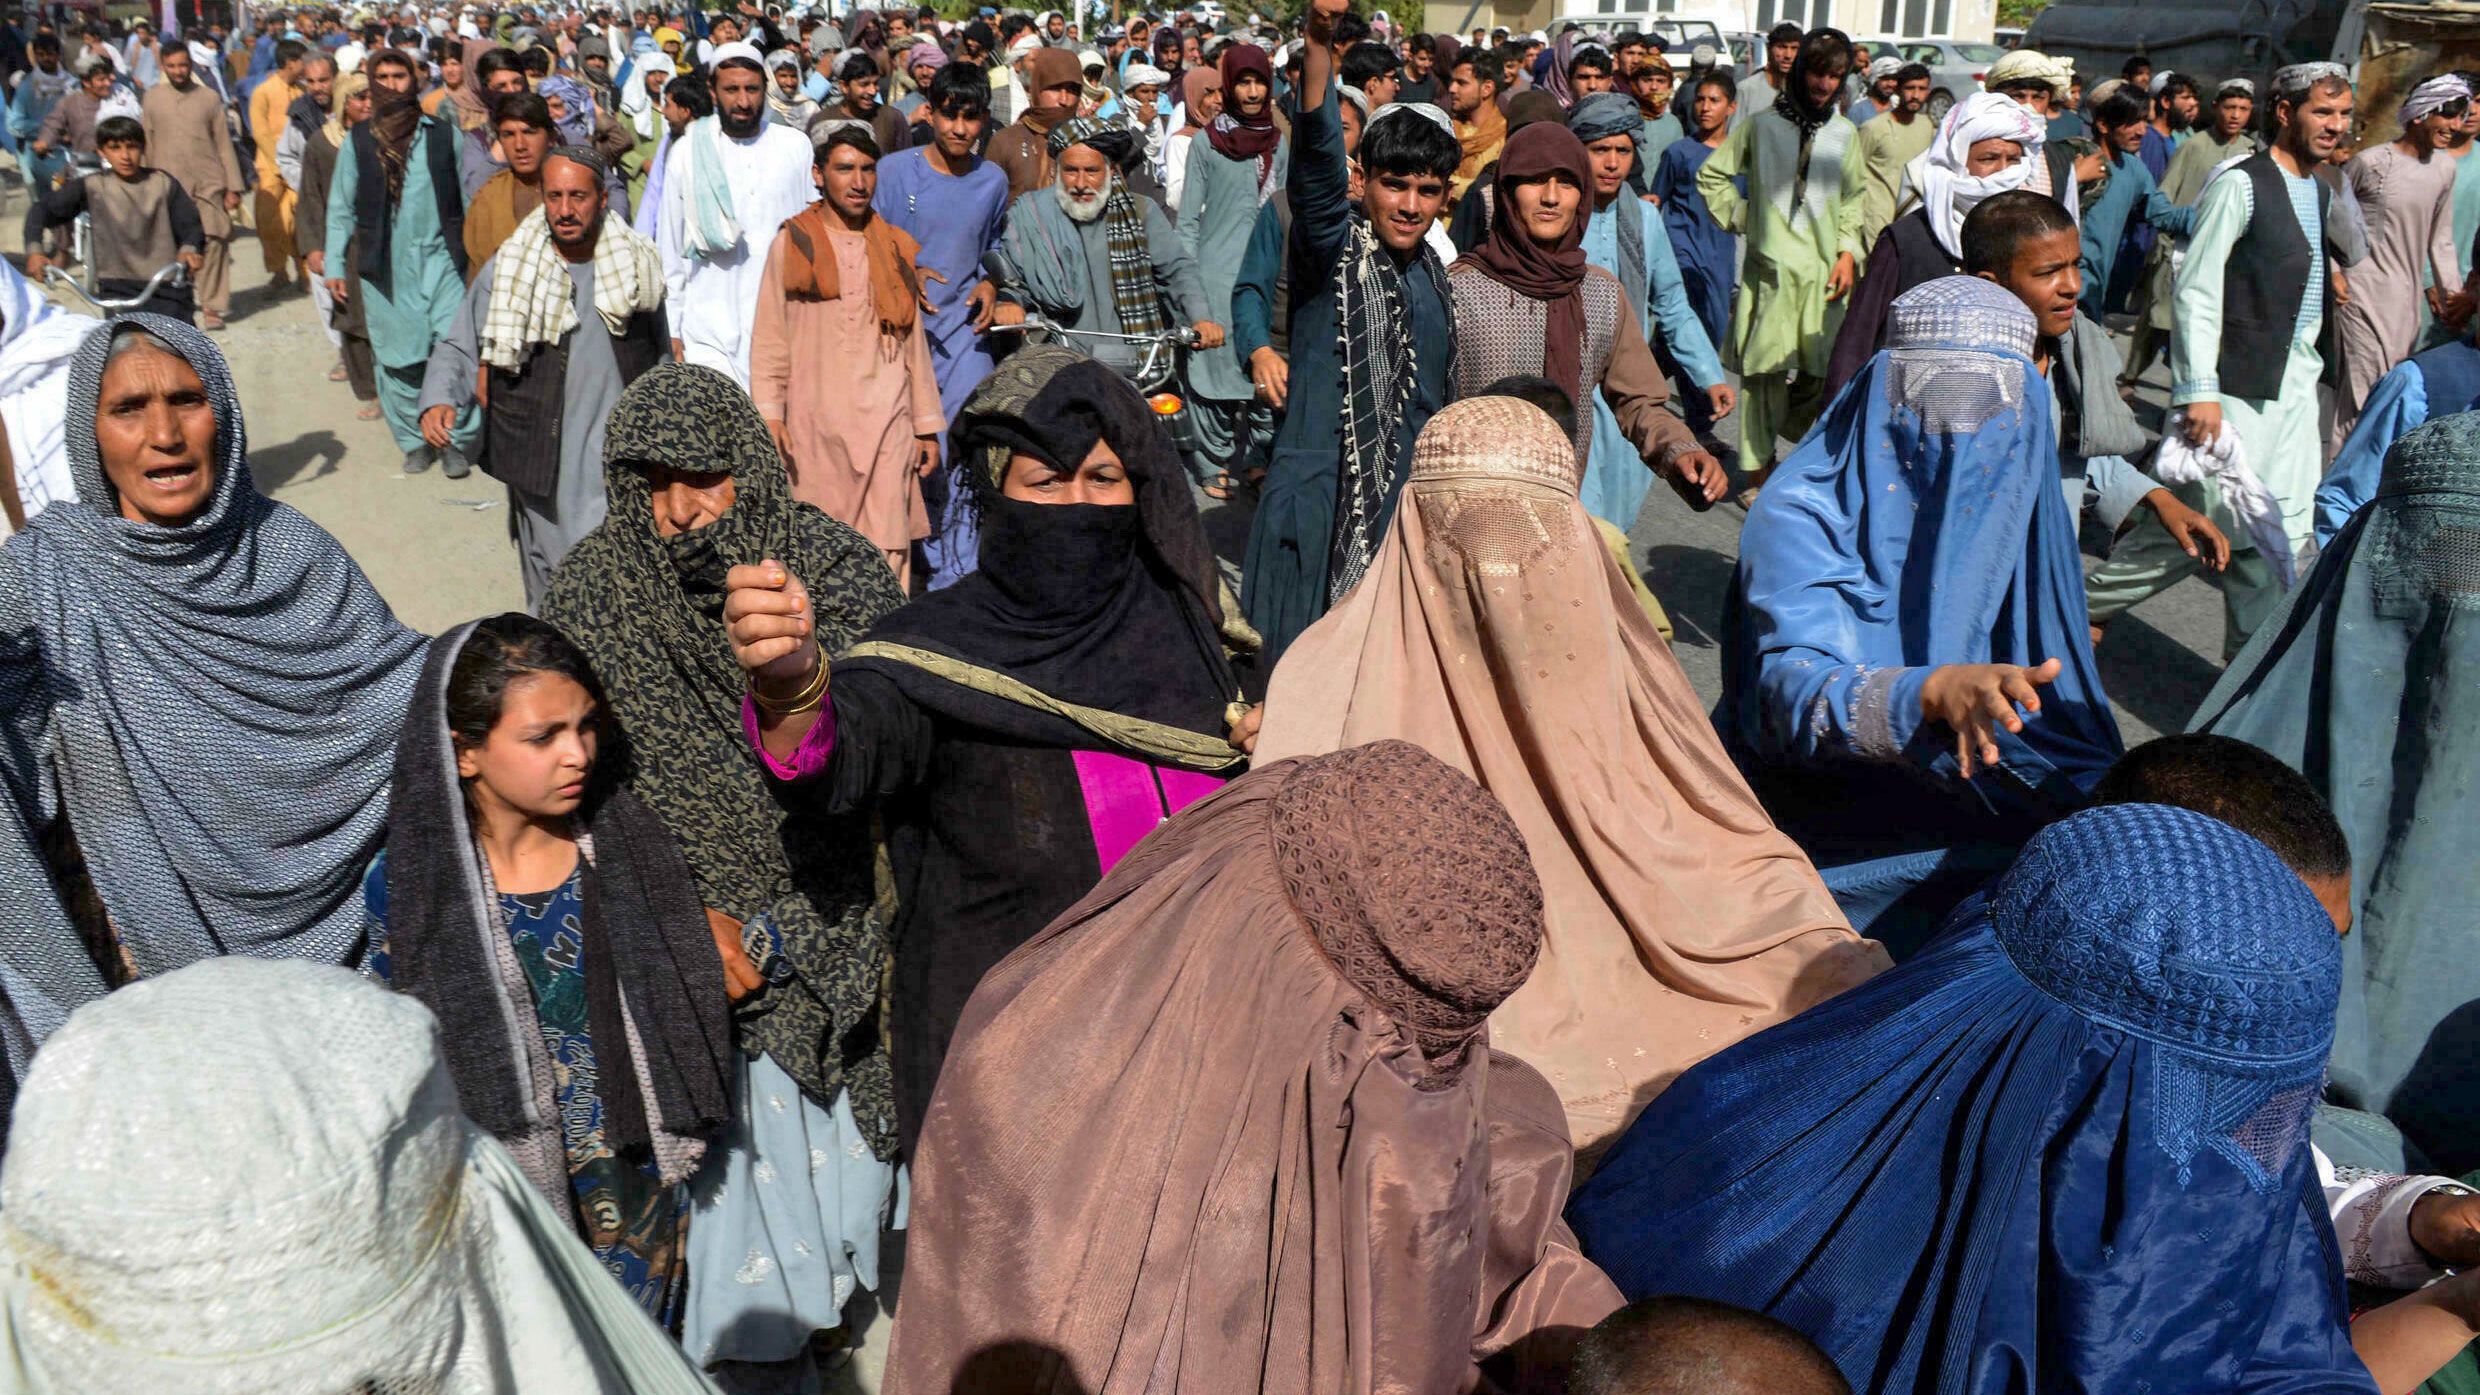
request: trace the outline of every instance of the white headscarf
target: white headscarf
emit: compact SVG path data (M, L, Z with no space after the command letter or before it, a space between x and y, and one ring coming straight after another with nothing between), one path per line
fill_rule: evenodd
M17 1101L0 1188L0 1390L38 1395L111 1389L166 1395L420 1390L445 1395L544 1390L597 1395L712 1395L713 1387L635 1303L521 1173L502 1145L462 1116L426 1008L344 968L232 955L145 980L79 1008L36 1055Z
M1995 92L1974 93L1950 110L1927 151L1906 165L1905 200L1924 206L1932 232L1949 255L1961 258L1960 229L1971 209L1990 195L2025 187L2044 144L2044 125L2025 107ZM1976 178L1967 173L1970 146L1986 138L2017 141L2024 147L2024 158L1990 175Z
M2447 74L2421 82L2402 102L2399 114L2399 122L2406 127L2443 107L2451 101L2469 99L2473 93L2463 77Z

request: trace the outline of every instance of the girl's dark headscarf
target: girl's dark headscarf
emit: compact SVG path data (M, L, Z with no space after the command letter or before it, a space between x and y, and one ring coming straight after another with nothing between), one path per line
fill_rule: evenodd
M392 985L422 1001L440 1021L441 1046L465 1114L504 1141L555 1206L571 1207L552 1064L541 1050L530 987L492 948L506 933L469 817L448 716L449 681L480 620L445 633L431 648L398 745L388 826L388 946ZM581 925L581 965L607 1138L625 1154L652 1149L667 1180L684 1179L730 1111L732 1036L721 970L695 881L675 840L648 807L598 765L586 802L574 816L589 856Z
M1124 751L1144 758L1210 769L1228 768L1238 758L1199 742L1188 755L1156 749L1136 733L1105 734L1056 709L1062 704L1220 740L1239 687L1224 650L1215 564L1172 442L1145 400L1117 372L1065 348L1039 345L1011 355L963 406L955 433L958 466L973 493L981 528L979 570L885 618L836 668L881 672L921 707L980 730L1035 744ZM1020 452L1072 471L1104 440L1126 465L1135 505L1038 504L1007 498L1002 489L1011 456Z

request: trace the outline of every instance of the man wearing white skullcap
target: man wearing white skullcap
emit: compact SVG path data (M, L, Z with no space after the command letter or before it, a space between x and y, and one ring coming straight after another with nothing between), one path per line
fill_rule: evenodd
M2315 62L2281 69L2273 83L2274 146L2233 166L2206 184L2176 281L2172 320L2171 426L2199 448L2224 449L2223 433L2234 433L2238 460L2277 504L2294 558L2261 556L2223 498L2218 479L2206 479L2198 496L2235 547L2225 571L2203 574L2225 594L2225 656L2234 655L2274 610L2302 547L2312 543L2315 492L2326 461L2317 388L2334 356L2337 289L2329 255L2327 219L2331 195L2311 175L2337 149L2352 120L2353 92L2340 65ZM2088 609L2096 626L2199 569L2197 561L2148 530L2138 530L2087 578Z
M714 46L714 114L692 121L668 151L657 229L674 353L684 361L718 368L746 387L749 380L749 345L768 248L781 224L816 200L811 143L804 131L768 122L764 59L752 44L734 41Z
M2350 270L2350 300L2338 307L2342 371L2331 440L2338 449L2377 380L2418 347L2423 300L2448 327L2460 327L2473 308L2465 293L2453 230L2453 193L2460 163L2442 150L2468 110L2473 94L2463 78L2448 73L2421 83L2403 100L2399 115L2404 130L2396 140L2360 152L2343 170L2366 218L2370 255Z
M2250 131L2255 108L2254 83L2244 77L2224 81L2215 90L2210 120L2195 125L2171 154L2158 185L2164 196L2177 206L2192 206L2199 197L2210 175L2225 163L2253 154L2259 143ZM2158 354L2167 349L2172 321L2175 253L2184 246L2183 238L2156 237L2142 277L2130 298L2129 309L2138 318L2121 385L2130 388Z

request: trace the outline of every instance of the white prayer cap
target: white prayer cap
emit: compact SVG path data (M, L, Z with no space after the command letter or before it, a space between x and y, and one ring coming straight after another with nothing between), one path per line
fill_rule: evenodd
M1451 135L1455 134L1453 120L1445 111L1433 104L1424 102L1389 102L1368 115L1366 126L1373 126L1378 122L1399 114L1408 114L1431 122Z
M1337 84L1337 92L1355 107L1359 113L1365 128L1370 114L1370 105L1366 94L1360 87L1344 84Z
M2328 82L2348 83L2347 70L2337 63L2321 61L2290 65L2277 70L2273 78L2273 92L2276 97L2296 97Z
M2148 95L2156 97L2160 96L2172 78L2178 75L2173 70L2163 69L2152 76L2148 85Z
M2216 88L2216 102L2231 95L2242 95L2253 99L2256 91L2252 80L2245 78L2232 78L2224 81Z
M714 46L711 52L710 68L719 69L727 62L736 60L745 61L761 70L765 71L765 60L759 49L752 43L742 40Z
M42 1048L25 1076L0 1177L0 1341L35 1395L110 1390L166 1395L240 1395L244 1392L631 1390L685 1395L712 1388L612 1280L502 1146L462 1116L430 1013L415 1000L332 965L230 956L146 979L78 1009Z

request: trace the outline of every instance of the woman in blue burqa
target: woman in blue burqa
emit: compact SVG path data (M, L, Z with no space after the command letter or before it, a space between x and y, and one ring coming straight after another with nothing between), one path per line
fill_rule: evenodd
M2036 323L2017 297L1988 280L1955 276L1924 283L1894 301L1885 342L1767 485L1744 526L1737 579L1727 605L1720 726L1766 807L1821 866L1970 843L2015 847L2039 826L2076 808L2123 747L2092 656L2074 522L2061 491L2049 397L2031 361Z
M2316 566L2233 663L2199 710L2193 726L2258 745L2299 769L2329 802L2349 841L2354 871L2355 930L2345 943L2340 1025L2331 1070L2336 1101L2390 1116L2436 1171L2455 1176L2480 1167L2480 1073L2471 1045L2480 1030L2480 960L2470 951L2473 911L2480 898L2480 628L2480 413L2461 413L2427 423L2392 445L2374 495L2325 549Z
M2351 1348L2339 1255L2306 1134L2333 1034L2342 955L2334 924L2305 883L2263 844L2201 813L2132 803L2077 813L2035 834L2014 866L1965 906L1922 956L1695 1065L1642 1113L1568 1208L1584 1248L1629 1298L1684 1293L1770 1313L1816 1340L1859 1391L1954 1395L2168 1391L2338 1395L2377 1389Z
M63 433L78 497L45 509L0 549L0 804L0 1028L13 1081L70 1010L127 981L229 953L355 964L364 950L359 881L385 833L393 752L425 650L423 637L399 623L343 548L317 524L254 488L238 399L221 352L188 324L137 314L99 325L70 362Z

